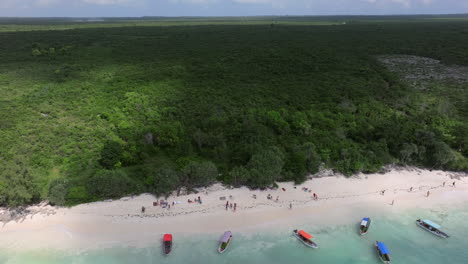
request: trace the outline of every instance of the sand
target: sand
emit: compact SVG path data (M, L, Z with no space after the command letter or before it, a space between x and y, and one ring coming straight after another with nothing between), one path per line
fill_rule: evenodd
M202 233L221 233L228 229L234 232L253 233L265 230L273 231L297 228L306 223L321 226L358 222L362 216L378 217L418 208L430 210L434 208L463 208L468 199L468 175L463 173L456 174L437 170L430 171L410 168L392 170L384 174L360 174L350 178L339 176L332 176L312 179L300 185L295 186L291 183L278 183L279 188L274 190L250 190L246 188L230 189L218 184L200 190L198 194L168 197L168 203L179 202L169 209L152 205L158 199L148 194L111 201L90 203L68 208L58 208L43 204L34 206L27 209L30 213L21 218L4 223L0 231L0 247L7 250L30 250L45 249L78 251L118 246L143 247L160 240L163 233L173 233L181 236ZM225 208L226 201L237 204L236 210ZM195 200L200 195L202 203L187 203L188 199ZM318 199L313 199L313 193L317 193ZM143 205L146 209L145 213L140 212ZM304 186L312 191L303 191ZM270 193L273 199L266 199ZM219 200L223 196L227 200ZM456 186L451 186L454 181Z

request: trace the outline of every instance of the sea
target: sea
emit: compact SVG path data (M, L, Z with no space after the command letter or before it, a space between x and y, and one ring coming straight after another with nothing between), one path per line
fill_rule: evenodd
M174 233L174 246L170 256L165 256L162 252L161 240L142 248L137 248L124 245L112 248L106 248L77 252L69 252L50 250L12 252L0 249L0 263L14 264L119 264L136 263L140 264L151 263L184 264L188 263L211 264L235 263L244 264L299 264L307 263L368 264L381 263L375 251L374 244L376 240L385 242L392 258L392 263L409 264L468 264L468 209L446 209L428 210L419 208L409 212L382 217L371 215L372 224L367 235L359 236L358 231L360 219L349 219L349 224L333 226L315 226L313 222L297 228L309 231L314 237L314 241L320 245L318 249L308 248L292 236L291 230L285 230L280 226L267 232L234 233L232 243L224 254L217 253L218 241L222 234L187 235ZM442 225L442 229L452 237L446 239L437 237L417 227L414 221L419 218L432 220Z

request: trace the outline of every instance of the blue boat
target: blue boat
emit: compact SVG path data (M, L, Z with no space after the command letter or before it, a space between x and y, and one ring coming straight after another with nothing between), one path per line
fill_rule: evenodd
M391 262L390 255L389 256L390 252L389 251L383 242L376 241L375 246L378 253L379 257L383 263L388 264L392 263Z
M423 229L437 236L444 238L449 238L449 235L445 233L440 230L441 226L429 220L424 220L418 219L417 221L416 219L416 224Z
M363 218L360 225L360 233L361 235L365 235L367 233L371 223L371 219L368 217L364 218Z

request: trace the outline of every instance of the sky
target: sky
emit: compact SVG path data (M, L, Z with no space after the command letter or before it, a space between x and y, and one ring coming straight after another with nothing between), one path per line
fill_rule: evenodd
M468 13L468 0L0 0L0 17L128 17L151 16L243 16L266 15L373 15L396 14L437 14Z

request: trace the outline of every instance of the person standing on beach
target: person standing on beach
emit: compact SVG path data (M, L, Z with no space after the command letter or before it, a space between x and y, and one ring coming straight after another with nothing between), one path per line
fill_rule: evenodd
M227 200L226 204L225 208L226 206L226 210L228 210L229 202Z
M292 203L290 203L289 208L292 209Z
M394 201L393 199L391 205L393 206L394 205Z
M427 191L427 197L429 197L430 193L430 191Z
M142 206L141 211L143 213L145 213L145 208L146 207Z
M382 190L381 193L381 195L384 195L386 190Z
M234 211L236 211L237 204L235 202L234 205Z
M452 185L454 188L456 183L456 182L454 181Z
M445 187L445 182L446 184L445 180L443 183L443 187Z
M414 187L410 187L409 192L412 192L413 188Z

